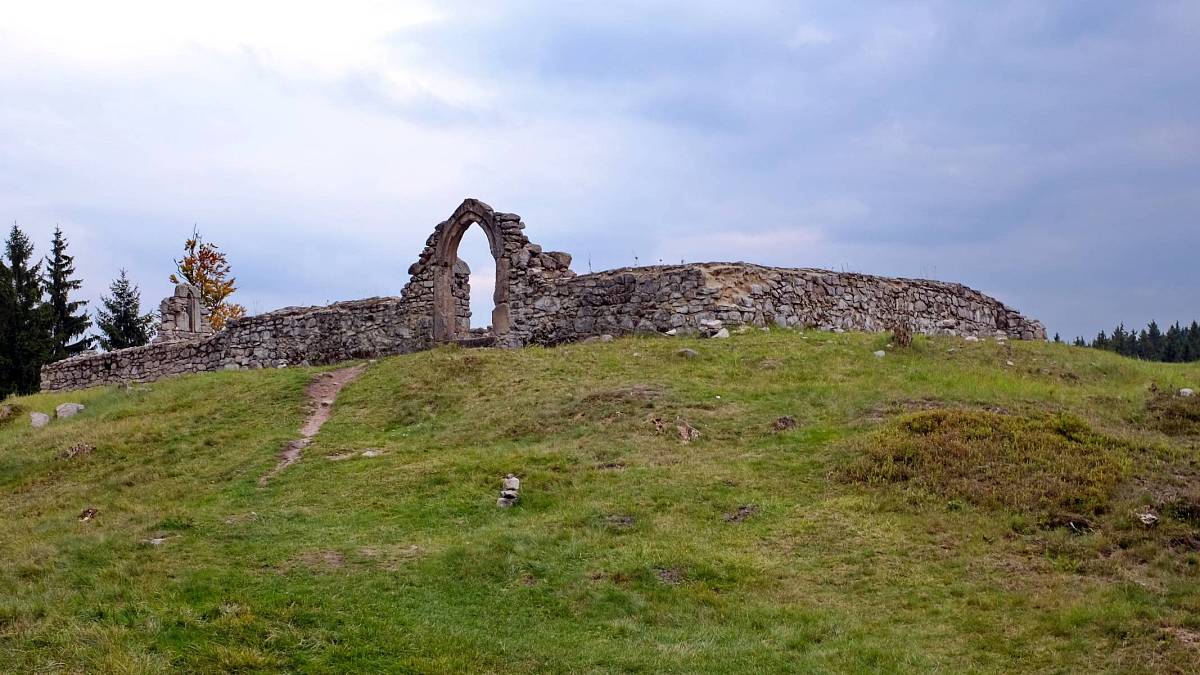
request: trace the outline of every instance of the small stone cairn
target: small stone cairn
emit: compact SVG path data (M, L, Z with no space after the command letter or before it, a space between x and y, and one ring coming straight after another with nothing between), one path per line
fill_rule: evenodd
M497 501L497 506L503 508L509 508L515 505L519 499L520 479L513 474L509 473L502 479L502 489L499 497Z

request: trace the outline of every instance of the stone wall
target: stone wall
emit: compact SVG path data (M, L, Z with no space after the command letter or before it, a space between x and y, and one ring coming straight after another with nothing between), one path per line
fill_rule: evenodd
M470 337L469 271L456 254L464 230L479 225L488 236L497 274L491 330L498 346L552 345L602 334L703 331L713 324L817 328L827 330L888 331L900 321L918 333L1045 339L1045 328L994 299L960 284L808 269L773 268L744 263L716 263L630 268L577 276L570 268L570 254L545 251L527 238L519 215L496 212L478 200L466 200L447 221L438 224L410 273L401 296L338 303L325 307L287 308L267 314L230 321L222 332L205 334L203 322L185 321L179 311L187 301L189 318L195 311L186 292L164 301L164 322L171 339L141 347L101 354L89 353L42 368L43 390L72 389L130 381L148 381L171 375L215 370L312 365L411 352Z
M325 307L287 308L266 314L229 321L226 329L207 337L153 343L144 346L98 354L83 354L42 368L42 388L47 391L73 389L125 382L144 382L179 374L230 369L251 369L300 365L320 365L355 359L412 352L428 346L428 340L415 336L406 325L409 314L401 298L374 298L335 304Z
M960 284L808 269L771 268L745 263L702 263L689 265L630 268L591 274L560 281L536 303L543 309L528 318L533 341L545 344L575 340L582 336L606 333L697 331L705 328L702 322L718 320L731 325L775 326L841 330L883 331L905 322L915 333L987 336L998 334L1017 339L1045 339L1044 328L992 298Z

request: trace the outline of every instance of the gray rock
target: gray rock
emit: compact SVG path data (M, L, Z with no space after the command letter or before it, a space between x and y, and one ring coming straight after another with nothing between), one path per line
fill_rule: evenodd
M72 417L85 409L84 405L76 403L63 403L56 407L55 412L56 418L63 419Z
M883 358L886 354L887 353L883 350L879 350L874 352L874 356L878 358Z
M1194 389L1188 388L1182 388L1179 392L1179 396L1184 397L1191 397L1195 395Z
M513 490L515 491L520 489L520 479L513 474L509 473L502 481L502 488L505 490Z
M730 333L728 329L722 328L712 335L711 338L716 339L726 339L730 337Z
M46 426L50 421L50 416L46 414L38 412L30 412L31 426L34 428L41 428Z
M675 352L676 356L687 359L693 359L698 357L699 353L692 349L688 348L684 348Z
M553 296L543 296L534 301L533 306L538 309L547 312L557 312L560 308L560 304L557 298Z

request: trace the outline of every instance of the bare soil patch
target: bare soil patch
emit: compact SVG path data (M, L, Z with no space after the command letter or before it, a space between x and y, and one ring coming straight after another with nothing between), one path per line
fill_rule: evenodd
M328 549L307 551L303 552L291 560L283 569L286 571L299 567L312 570L331 570L343 568L346 563L345 556L340 552Z
M364 371L365 365L359 365L323 373L317 376L305 391L312 411L300 430L301 438L288 442L279 454L279 461L273 469L258 480L261 487L289 466L299 461L305 448L309 446L324 423L331 417L333 404L342 388L355 379Z
M757 505L741 505L734 511L723 514L725 522L738 523L743 522L758 513L759 509Z

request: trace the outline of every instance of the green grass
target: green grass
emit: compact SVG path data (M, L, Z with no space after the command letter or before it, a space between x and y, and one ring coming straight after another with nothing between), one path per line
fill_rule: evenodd
M23 418L0 429L0 672L858 672L1195 671L1200 652L1187 641L1200 637L1200 445L1186 410L1154 393L1200 384L1200 366L1152 364L1062 345L918 338L910 348L873 356L888 340L882 335L755 331L726 340L641 339L516 351L446 349L381 360L341 393L331 418L299 461L261 489L257 483L305 417L304 386L320 369L219 372L118 389L20 397ZM34 431L26 411L48 412L65 400L87 404L85 412ZM522 502L512 510L495 508L501 477L510 471L523 477ZM1090 528L1056 526L1059 509L1082 513ZM379 457L326 461L327 455L381 448ZM80 442L96 449L67 460L59 453ZM684 444L675 426L685 421L701 433ZM776 431L772 422L788 414L799 422L795 429ZM1149 509L1160 521L1148 529L1136 517ZM685 345L701 353L694 360L674 356ZM99 510L87 523L77 519L85 507Z

